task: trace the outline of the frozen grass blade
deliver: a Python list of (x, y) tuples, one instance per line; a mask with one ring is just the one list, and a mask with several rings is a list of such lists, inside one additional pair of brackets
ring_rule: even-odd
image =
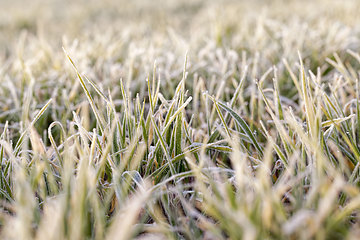
[(95, 105), (94, 101), (91, 96), (90, 92), (87, 87), (81, 76), (74, 63), (66, 51), (64, 47), (63, 50), (65, 54), (75, 70), (82, 87), (85, 93), (90, 104), (94, 114), (99, 124), (99, 127), (102, 133), (104, 130), (104, 121), (101, 117), (101, 115)]
[(250, 140), (258, 152), (261, 156), (263, 155), (263, 151), (260, 145), (257, 141), (246, 122), (234, 111), (223, 103), (219, 102), (217, 103), (230, 114), (235, 120), (242, 130), (247, 136)]
[(23, 145), (24, 138), (26, 135), (34, 125), (40, 118), (44, 113), (49, 106), (52, 100), (51, 98), (40, 110), (34, 118), (29, 125), (22, 133), (20, 137), (15, 146), (14, 153), (15, 156), (17, 156), (21, 149), (22, 143)]

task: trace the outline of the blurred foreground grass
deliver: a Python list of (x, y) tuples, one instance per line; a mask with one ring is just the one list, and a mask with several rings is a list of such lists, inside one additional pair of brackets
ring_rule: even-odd
[(110, 1), (39, 1), (2, 0), (0, 4), (0, 229), (1, 239), (316, 239), (356, 239), (360, 234), (359, 212), (360, 208), (360, 122), (359, 89), (360, 50), (359, 2), (355, 0), (277, 1)]

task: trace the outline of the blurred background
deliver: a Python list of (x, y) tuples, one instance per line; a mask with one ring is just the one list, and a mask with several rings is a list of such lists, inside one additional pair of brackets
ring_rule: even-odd
[[(293, 39), (299, 38), (299, 33), (290, 31), (302, 29), (311, 38), (311, 34), (321, 28), (333, 37), (346, 31), (353, 31), (358, 35), (359, 5), (359, 1), (353, 0), (304, 0), (300, 1), (292, 0), (271, 0), (236, 1), (226, 0), (219, 1), (209, 0), (175, 0), (159, 1), (135, 0), (129, 1), (119, 0), (79, 0), (75, 1), (65, 0), (34, 0), (30, 2), (25, 0), (0, 0), (0, 43), (2, 50), (9, 50), (11, 45), (17, 41), (21, 32), (26, 31), (31, 35), (43, 38), (52, 43), (60, 43), (62, 37), (66, 36), (70, 39), (78, 38), (82, 39), (87, 34), (101, 35), (121, 33), (131, 36), (131, 40), (147, 38), (149, 40), (155, 35), (157, 40), (173, 34), (177, 34), (184, 38), (185, 43), (189, 44), (196, 40), (210, 38), (225, 38), (217, 40), (229, 40), (227, 46), (237, 48), (252, 48), (256, 50), (263, 50), (256, 37), (261, 35), (266, 38), (270, 35), (277, 41), (281, 41), (285, 34), (294, 34)], [(267, 35), (263, 36), (261, 31), (265, 31)], [(246, 38), (251, 35), (251, 42)], [(288, 24), (281, 28), (284, 22)], [(297, 27), (302, 24), (302, 28)]]
[[(283, 73), (284, 66), (281, 59), (286, 58), (289, 62), (298, 60), (297, 51), (301, 52), (307, 66), (313, 70), (328, 57), (332, 57), (335, 52), (344, 58), (346, 49), (358, 50), (360, 46), (360, 13), (360, 0), (275, 0), (233, 1), (195, 0), (189, 1), (181, 0), (153, 1), (139, 0), (126, 1), (106, 0), (80, 0), (76, 1), (64, 0), (34, 0), (30, 2), (23, 0), (0, 0), (0, 9), (0, 75), (5, 72), (15, 75), (20, 72), (15, 59), (22, 59), (39, 82), (46, 75), (56, 74), (66, 61), (61, 47), (64, 46), (77, 63), (79, 69), (85, 72), (91, 77), (101, 80), (105, 90), (115, 79), (124, 78), (129, 79), (127, 84), (132, 88), (130, 79), (143, 81), (152, 70), (155, 59), (163, 77), (169, 81), (181, 75), (185, 53), (189, 54), (189, 69), (209, 75), (222, 76), (231, 64), (238, 64), (245, 54), (251, 63), (261, 59), (261, 64), (252, 70), (252, 77), (258, 77), (270, 67), (275, 66), (279, 69), (279, 74)], [(232, 62), (224, 64), (224, 59), (228, 59), (229, 54)], [(327, 66), (322, 66), (325, 72)]]

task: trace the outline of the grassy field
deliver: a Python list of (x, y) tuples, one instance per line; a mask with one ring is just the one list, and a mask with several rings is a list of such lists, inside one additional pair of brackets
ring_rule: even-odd
[(194, 0), (142, 1), (88, 0), (71, 1), (59, 0), (0, 0), (0, 239), (75, 239), (260, 239), (360, 239), (360, 119), (359, 84), (360, 62), (360, 0), (274, 0), (234, 1)]

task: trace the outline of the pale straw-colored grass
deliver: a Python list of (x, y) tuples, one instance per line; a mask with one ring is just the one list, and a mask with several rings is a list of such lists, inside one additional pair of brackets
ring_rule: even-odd
[(0, 239), (272, 239), (357, 239), (360, 234), (360, 146), (359, 67), (360, 27), (359, 2), (355, 0), (277, 1), (139, 1), (40, 1), (2, 0), (0, 7)]

